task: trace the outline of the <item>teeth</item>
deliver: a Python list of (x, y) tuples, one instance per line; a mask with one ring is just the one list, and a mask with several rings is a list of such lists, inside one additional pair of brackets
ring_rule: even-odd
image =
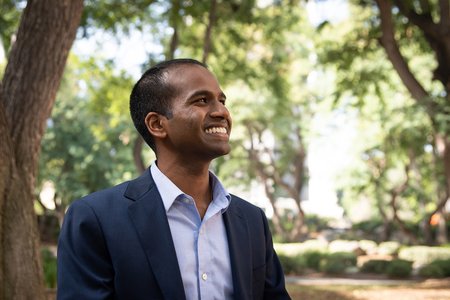
[(219, 133), (226, 134), (227, 132), (226, 128), (222, 127), (211, 127), (213, 128), (209, 128), (205, 130), (206, 133), (211, 134)]

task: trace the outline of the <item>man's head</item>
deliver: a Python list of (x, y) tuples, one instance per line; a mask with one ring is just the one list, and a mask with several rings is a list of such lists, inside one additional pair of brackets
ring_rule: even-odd
[(171, 107), (173, 98), (177, 95), (177, 88), (171, 84), (168, 79), (168, 72), (181, 66), (186, 65), (198, 65), (207, 69), (206, 65), (196, 60), (190, 59), (176, 59), (162, 62), (154, 66), (146, 71), (135, 85), (130, 96), (130, 112), (134, 125), (147, 144), (156, 152), (154, 139), (148, 130), (144, 120), (149, 112), (154, 112), (170, 118), (171, 114)]
[(144, 139), (156, 153), (159, 160), (160, 154), (172, 158), (176, 157), (191, 161), (207, 161), (228, 153), (230, 151), (229, 138), (231, 127), (231, 118), (228, 110), (225, 105), (226, 98), (217, 80), (204, 64), (192, 59), (177, 59), (158, 64), (144, 73), (133, 89), (130, 99), (130, 110), (133, 121), (137, 129)]

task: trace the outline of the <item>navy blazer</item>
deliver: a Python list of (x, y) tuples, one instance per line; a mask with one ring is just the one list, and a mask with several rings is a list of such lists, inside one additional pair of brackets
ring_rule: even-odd
[[(67, 211), (58, 242), (58, 280), (57, 299), (166, 299), (181, 300), (186, 298), (170, 229), (160, 194), (148, 169), (143, 175), (136, 179), (105, 190), (94, 193), (74, 202)], [(284, 276), (280, 263), (274, 250), (266, 217), (261, 209), (233, 195), (232, 200), (224, 215), (224, 219), (229, 246), (234, 292), (233, 299), (290, 299), (285, 287)]]

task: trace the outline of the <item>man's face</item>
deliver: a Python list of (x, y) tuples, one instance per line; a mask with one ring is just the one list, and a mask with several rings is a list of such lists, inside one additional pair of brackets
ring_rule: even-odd
[(213, 74), (202, 66), (196, 65), (183, 65), (169, 70), (167, 79), (173, 87), (177, 88), (177, 95), (172, 101), (171, 109), (172, 117), (167, 120), (168, 147), (177, 155), (186, 159), (204, 160), (209, 161), (217, 157), (227, 154), (230, 150), (229, 139), (232, 123), (230, 114), (225, 105), (226, 98)]

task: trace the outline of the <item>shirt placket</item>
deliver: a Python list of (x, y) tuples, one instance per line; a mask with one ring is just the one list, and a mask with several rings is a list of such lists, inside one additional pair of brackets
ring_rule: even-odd
[(199, 267), (198, 271), (199, 281), (200, 299), (207, 299), (208, 294), (210, 295), (212, 293), (208, 292), (211, 287), (212, 274), (210, 267), (212, 262), (210, 260), (210, 255), (208, 252), (208, 234), (207, 229), (204, 223), (202, 223), (199, 229), (198, 238), (198, 259)]

